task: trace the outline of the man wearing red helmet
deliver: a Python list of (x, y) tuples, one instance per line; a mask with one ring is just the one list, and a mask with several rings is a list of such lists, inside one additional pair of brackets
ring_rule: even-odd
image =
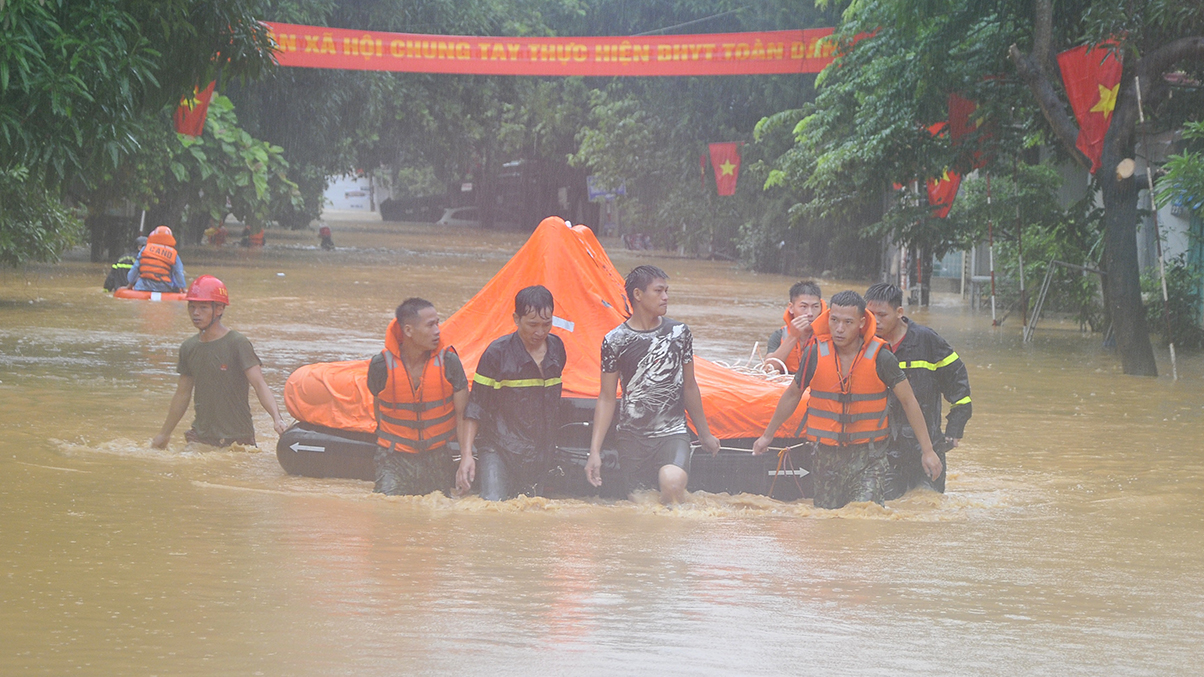
[(178, 367), (179, 379), (164, 426), (152, 441), (153, 448), (165, 448), (175, 427), (184, 415), (196, 390), (195, 417), (192, 427), (185, 434), (186, 441), (224, 447), (234, 443), (255, 447), (254, 429), (248, 402), (248, 388), (253, 387), (262, 406), (271, 415), (276, 433), (281, 435), (286, 429), (273, 395), (263, 377), (259, 360), (249, 340), (238, 332), (225, 327), (221, 320), (229, 301), (227, 289), (218, 278), (203, 274), (192, 283), (186, 295), (191, 320), (200, 332), (181, 344)]
[(177, 292), (185, 288), (186, 282), (185, 273), (182, 262), (175, 248), (176, 242), (170, 228), (163, 224), (154, 229), (146, 239), (146, 243), (138, 253), (136, 261), (128, 273), (127, 281), (136, 291)]

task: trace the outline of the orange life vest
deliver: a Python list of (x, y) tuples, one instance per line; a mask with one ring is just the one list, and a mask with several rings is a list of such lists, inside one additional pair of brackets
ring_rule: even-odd
[(810, 384), (810, 395), (805, 423), (805, 439), (829, 446), (846, 446), (884, 441), (889, 438), (887, 387), (878, 376), (876, 366), (877, 352), (887, 344), (874, 335), (876, 321), (867, 311), (867, 320), (862, 332), (863, 345), (850, 368), (847, 378), (842, 378), (836, 347), (828, 330), (827, 313), (823, 313), (813, 324), (816, 332), (817, 359), (816, 370)]
[(400, 357), (400, 343), (396, 337), (399, 330), (395, 319), (390, 325), (383, 354), (388, 372), (388, 379), (383, 389), (376, 395), (374, 408), (377, 425), (377, 444), (392, 451), (418, 453), (442, 447), (455, 436), (456, 423), (453, 399), (454, 391), (444, 372), (445, 355), (456, 352), (451, 346), (434, 351), (424, 365), (419, 385), (415, 390), (409, 374)]
[(249, 242), (250, 246), (263, 246), (265, 242), (265, 238), (264, 234), (261, 230), (260, 232), (253, 234), (249, 236)]
[(143, 249), (139, 258), (139, 278), (167, 284), (171, 283), (171, 273), (178, 256), (176, 250), (172, 247), (160, 244), (148, 243)]
[[(793, 374), (798, 372), (801, 361), (802, 351), (806, 344), (814, 340), (815, 334), (813, 331), (812, 338), (806, 343), (798, 341), (788, 354), (784, 360), (788, 373)], [(784, 325), (782, 329), (783, 340), (788, 334), (794, 336), (798, 337), (792, 324), (793, 317), (788, 308), (784, 313), (783, 317)], [(821, 298), (820, 302), (821, 310), (821, 314), (827, 310), (827, 305)]]

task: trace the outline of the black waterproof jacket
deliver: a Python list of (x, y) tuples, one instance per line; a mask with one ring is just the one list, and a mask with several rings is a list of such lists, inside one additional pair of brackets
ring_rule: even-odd
[(495, 451), (522, 461), (548, 460), (555, 447), (560, 424), (561, 379), (566, 357), (563, 341), (555, 335), (548, 335), (542, 374), (516, 332), (494, 340), (486, 349), (478, 363), (465, 416), (480, 421), (475, 446), (481, 450)]
[[(924, 415), (930, 436), (935, 442), (941, 439), (942, 397), (951, 404), (944, 433), (948, 438), (963, 438), (965, 426), (972, 414), (971, 394), (966, 367), (960, 358), (943, 338), (930, 328), (904, 318), (909, 328), (903, 339), (891, 349), (897, 357)], [(915, 437), (899, 404), (892, 395), (892, 422), (897, 423), (899, 431), (904, 437)]]

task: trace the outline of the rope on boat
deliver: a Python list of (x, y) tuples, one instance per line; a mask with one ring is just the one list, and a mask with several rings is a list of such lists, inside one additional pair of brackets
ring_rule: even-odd
[[(714, 363), (730, 370), (776, 384), (786, 384), (793, 380), (793, 376), (789, 374), (785, 364), (776, 358), (766, 358), (757, 364), (760, 346), (759, 342), (755, 342), (752, 351), (746, 360), (733, 363), (717, 360)], [(770, 362), (780, 365), (780, 371), (769, 366)]]

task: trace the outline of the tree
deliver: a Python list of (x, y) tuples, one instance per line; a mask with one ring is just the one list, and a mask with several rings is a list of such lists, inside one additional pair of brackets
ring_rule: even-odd
[[(1033, 20), (1029, 0), (1000, 0), (984, 3), (967, 0), (886, 0), (875, 3), (845, 3), (837, 35), (842, 56), (819, 77), (817, 99), (795, 128), (796, 144), (779, 158), (771, 179), (812, 191), (815, 199), (799, 208), (805, 213), (836, 215), (880, 200), (890, 183), (939, 177), (946, 169), (966, 174), (985, 158), (984, 171), (995, 175), (1012, 174), (1014, 166), (1033, 161), (1026, 150), (1040, 145), (1052, 148), (1059, 158), (1075, 158), (1075, 128), (1060, 104), (1060, 77), (1048, 77), (1055, 47), (1064, 48), (1128, 30), (1125, 53), (1159, 55), (1157, 59), (1129, 64), (1118, 101), (1105, 151), (1104, 167), (1114, 167), (1121, 157), (1131, 156), (1136, 108), (1132, 88), (1134, 68), (1142, 63), (1143, 81), (1160, 83), (1163, 70), (1189, 55), (1197, 39), (1176, 37), (1197, 30), (1204, 13), (1200, 6), (1150, 0), (1135, 1), (1122, 12), (1109, 0), (1070, 0)], [(1153, 358), (1144, 324), (1136, 262), (1136, 195), (1134, 185), (1098, 176), (1104, 193), (1106, 229), (1104, 261), (1108, 271), (1106, 297), (1126, 373), (1154, 374)], [(977, 116), (987, 122), (958, 145), (943, 135), (933, 137), (925, 127), (948, 117), (948, 94), (957, 93), (978, 103)], [(954, 221), (935, 222), (929, 237), (954, 242), (961, 236)], [(1148, 112), (1156, 117), (1166, 94), (1151, 86)], [(1039, 81), (1024, 70), (1033, 60), (1043, 64)], [(1027, 57), (1017, 62), (1015, 45), (1035, 45)], [(899, 197), (889, 211), (900, 212), (907, 206)], [(1038, 9), (1051, 6), (1046, 0), (1037, 0)], [(1020, 70), (1022, 79), (1009, 75)]]
[[(1204, 58), (1204, 7), (1196, 3), (1182, 3), (1171, 0), (1143, 0), (1122, 5), (1103, 0), (1087, 3), (1083, 16), (1084, 38), (1093, 45), (1113, 41), (1124, 67), (1101, 158), (1101, 169), (1096, 177), (1104, 202), (1105, 236), (1104, 259), (1106, 300), (1113, 324), (1125, 374), (1157, 376), (1157, 369), (1149, 339), (1142, 301), (1135, 235), (1138, 185), (1135, 177), (1120, 178), (1113, 170), (1122, 159), (1134, 156), (1138, 116), (1138, 82), (1147, 109), (1156, 112), (1170, 90), (1162, 76), (1173, 68), (1192, 64), (1198, 70)], [(1082, 166), (1090, 165), (1074, 147), (1078, 132), (1051, 84), (1060, 80), (1053, 58), (1056, 19), (1067, 20), (1054, 11), (1051, 0), (1034, 0), (1033, 9), (1032, 51), (1026, 54), (1015, 44), (1009, 49), (1012, 60), (1033, 93), (1057, 139)]]
[(303, 204), (297, 184), (287, 178), (288, 164), (280, 147), (256, 139), (239, 127), (232, 103), (227, 97), (218, 95), (211, 102), (203, 136), (197, 138), (176, 134), (175, 144), (168, 144), (170, 178), (163, 190), (170, 202), (186, 204), (190, 215), (184, 238), (199, 242), (203, 231), (210, 223), (220, 223), (230, 214), (257, 232), (269, 221), (274, 208), (303, 209)]
[[(21, 180), (16, 199), (28, 199), (33, 208), (67, 196), (99, 213), (121, 195), (96, 190), (101, 175), (118, 172), (122, 160), (137, 151), (158, 113), (175, 106), (183, 95), (214, 78), (256, 78), (272, 65), (266, 30), (257, 20), (259, 2), (252, 0), (11, 0), (0, 4), (0, 167), (11, 182)], [(70, 230), (44, 230), (43, 245), (32, 250), (2, 252), (4, 260), (53, 259), (73, 238)]]

